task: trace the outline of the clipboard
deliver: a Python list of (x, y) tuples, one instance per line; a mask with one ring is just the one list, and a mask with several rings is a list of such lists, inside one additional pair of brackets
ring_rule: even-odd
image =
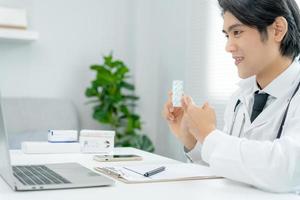
[[(131, 184), (136, 183), (146, 183), (159, 182), (182, 181), (193, 180), (214, 179), (218, 179), (223, 178), (214, 175), (208, 167), (190, 163), (181, 163), (177, 164), (152, 164), (136, 165), (120, 166), (98, 167), (94, 167), (95, 170), (122, 182)], [(147, 177), (143, 175), (146, 172), (164, 165), (165, 170), (161, 172), (151, 176)]]

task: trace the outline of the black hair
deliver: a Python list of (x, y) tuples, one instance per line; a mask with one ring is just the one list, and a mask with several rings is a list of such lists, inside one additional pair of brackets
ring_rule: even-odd
[(234, 15), (239, 21), (248, 26), (257, 28), (261, 35), (262, 39), (267, 38), (267, 27), (273, 24), (276, 18), (280, 16), (284, 17), (287, 21), (288, 25), (288, 30), (286, 34), (281, 43), (280, 48), (281, 55), (293, 58), (297, 57), (300, 52), (300, 15), (299, 8), (295, 0), (218, 0), (220, 6), (222, 10), (222, 16), (227, 11)]

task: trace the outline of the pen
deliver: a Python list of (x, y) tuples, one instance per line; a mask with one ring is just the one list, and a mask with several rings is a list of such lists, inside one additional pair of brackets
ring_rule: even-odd
[(144, 174), (145, 177), (148, 177), (156, 174), (165, 170), (165, 167), (163, 166), (158, 168), (157, 168), (149, 171), (145, 173)]

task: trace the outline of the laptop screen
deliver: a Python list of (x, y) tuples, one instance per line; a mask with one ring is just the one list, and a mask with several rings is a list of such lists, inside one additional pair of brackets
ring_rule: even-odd
[(8, 149), (8, 141), (4, 124), (4, 119), (2, 107), (2, 103), (1, 94), (0, 96), (0, 157), (2, 161), (0, 163), (0, 174), (5, 181), (10, 185), (12, 186), (14, 185), (13, 182), (12, 170), (10, 161), (10, 157)]

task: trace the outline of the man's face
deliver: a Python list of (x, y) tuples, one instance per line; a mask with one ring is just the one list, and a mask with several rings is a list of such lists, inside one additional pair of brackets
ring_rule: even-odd
[(226, 45), (226, 51), (232, 54), (232, 56), (238, 69), (238, 73), (240, 78), (244, 79), (254, 75), (260, 74), (265, 70), (272, 65), (276, 58), (279, 54), (279, 46), (274, 42), (270, 39), (269, 34), (270, 30), (267, 28), (268, 34), (268, 38), (263, 41), (261, 35), (257, 29), (247, 26), (243, 24), (235, 17), (229, 12), (225, 12), (224, 17), (223, 31), (228, 39)]

